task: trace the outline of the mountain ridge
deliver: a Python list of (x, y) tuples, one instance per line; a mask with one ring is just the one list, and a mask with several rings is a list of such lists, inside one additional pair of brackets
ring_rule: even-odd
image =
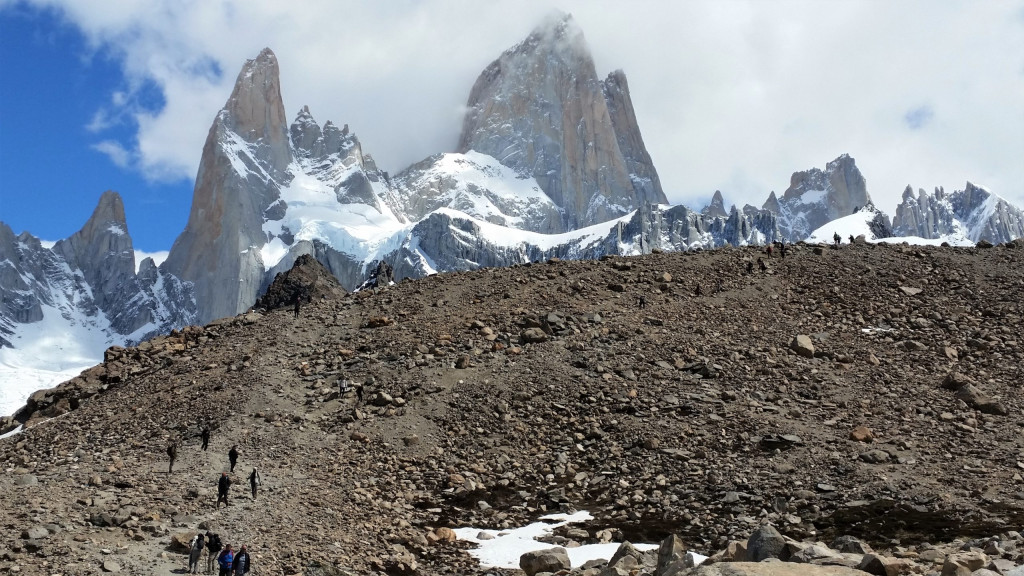
[[(274, 279), (306, 254), (315, 257), (350, 291), (363, 284), (383, 262), (393, 270), (396, 281), (440, 272), (519, 264), (552, 258), (571, 259), (796, 241), (870, 203), (866, 181), (847, 153), (820, 167), (794, 173), (781, 198), (772, 191), (762, 206), (727, 207), (719, 190), (703, 211), (668, 204), (634, 114), (625, 73), (617, 70), (600, 79), (581, 31), (567, 14), (548, 21), (485, 68), (471, 91), (458, 152), (437, 153), (393, 175), (379, 169), (346, 123), (341, 129), (329, 119), (321, 126), (306, 105), (287, 123), (276, 56), (268, 47), (241, 67), (233, 90), (211, 124), (197, 174), (188, 222), (160, 267), (147, 259), (136, 273), (129, 257), (130, 240), (119, 196), (102, 194), (93, 216), (77, 234), (47, 249), (27, 233), (16, 237), (7, 225), (0, 225), (0, 289), (0, 348), (10, 348), (23, 326), (42, 319), (43, 303), (55, 303), (67, 322), (94, 325), (105, 341), (125, 343), (193, 322), (204, 323), (248, 310)], [(952, 238), (957, 245), (984, 240), (1000, 243), (1024, 234), (1024, 212), (970, 182), (963, 192), (905, 199), (892, 223), (898, 234), (915, 232), (926, 240)], [(541, 121), (554, 110), (559, 120), (549, 127)], [(516, 152), (495, 157), (478, 148)], [(564, 127), (586, 126), (583, 138)], [(506, 120), (521, 122), (520, 129), (505, 130)], [(594, 170), (606, 160), (613, 171)], [(537, 65), (551, 74), (530, 73)], [(573, 97), (548, 98), (549, 91)]]

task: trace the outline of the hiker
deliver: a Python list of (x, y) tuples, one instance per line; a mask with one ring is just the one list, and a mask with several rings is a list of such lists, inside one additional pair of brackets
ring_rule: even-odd
[(754, 264), (753, 262), (748, 260), (746, 264), (746, 271), (748, 275), (752, 275), (754, 270)]
[(785, 242), (782, 242), (780, 246), (780, 254), (783, 259), (785, 259), (787, 251), (787, 246)]
[(201, 431), (202, 447), (201, 447), (203, 451), (207, 451), (211, 433), (208, 425), (205, 425)]
[(226, 507), (229, 505), (228, 500), (228, 493), (231, 483), (230, 479), (226, 473), (222, 472), (222, 475), (218, 481), (218, 496), (216, 506), (219, 510), (219, 504), (223, 501)]
[(766, 253), (769, 259), (771, 259), (773, 251), (773, 246), (769, 243), (766, 248)]
[(841, 236), (837, 233), (839, 232), (835, 232), (833, 238), (835, 245), (836, 249), (840, 246), (841, 242)]
[(641, 296), (638, 296), (638, 307), (643, 310), (646, 306), (646, 299), (643, 295), (639, 295)]
[(361, 383), (356, 386), (357, 404), (363, 404), (364, 389), (364, 385)]
[(239, 454), (237, 450), (237, 445), (233, 445), (230, 450), (228, 454), (230, 463), (230, 472), (233, 473), (236, 465)]
[(218, 562), (220, 569), (219, 576), (231, 576), (233, 563), (234, 559), (234, 555), (230, 544), (227, 544), (218, 556)]
[(205, 536), (200, 532), (191, 540), (190, 548), (188, 570), (189, 573), (196, 574), (198, 570), (202, 553), (205, 547)]
[(298, 319), (301, 305), (301, 291), (296, 290), (294, 294), (292, 304), (293, 302), (294, 317)]
[(214, 564), (219, 552), (221, 549), (221, 541), (219, 535), (208, 531), (207, 534), (207, 542), (206, 546), (208, 553), (206, 574), (212, 574)]
[(255, 466), (248, 478), (251, 488), (252, 498), (255, 499), (257, 491), (257, 486), (262, 484), (261, 478)]
[(766, 272), (767, 270), (767, 266), (763, 259), (762, 258), (758, 258), (757, 262), (760, 270), (762, 272)]
[(245, 545), (243, 545), (234, 557), (233, 566), (233, 574), (236, 576), (241, 576), (248, 573), (251, 567), (251, 560)]
[(177, 453), (177, 443), (174, 441), (169, 442), (166, 450), (169, 458), (169, 465), (168, 474), (172, 473), (173, 469), (173, 465), (175, 461)]
[(849, 241), (852, 246), (855, 242), (855, 237), (851, 234), (849, 237)]

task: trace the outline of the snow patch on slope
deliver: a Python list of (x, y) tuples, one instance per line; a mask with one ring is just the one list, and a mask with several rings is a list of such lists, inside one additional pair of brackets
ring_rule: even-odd
[(114, 343), (108, 333), (109, 325), (103, 316), (88, 317), (72, 307), (62, 310), (51, 306), (43, 305), (43, 321), (20, 325), (16, 334), (11, 337), (14, 348), (0, 348), (0, 415), (9, 415), (22, 406), (29, 395), (37, 390), (51, 388), (77, 375), (83, 370), (93, 366), (102, 359), (104, 350)]

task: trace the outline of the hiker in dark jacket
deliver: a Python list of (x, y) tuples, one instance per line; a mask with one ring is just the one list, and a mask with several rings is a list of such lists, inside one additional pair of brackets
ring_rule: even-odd
[(833, 238), (835, 245), (836, 249), (840, 246), (841, 242), (841, 236), (837, 233), (839, 232), (835, 232)]
[(231, 481), (227, 474), (222, 472), (222, 475), (218, 482), (218, 497), (216, 506), (219, 510), (219, 504), (223, 501), (226, 507), (229, 505), (228, 500), (228, 493), (231, 483)]
[(208, 531), (206, 547), (208, 552), (206, 574), (212, 574), (214, 565), (221, 548), (221, 541), (219, 535)]
[(202, 446), (202, 450), (205, 451), (207, 450), (210, 438), (211, 433), (210, 432), (209, 426), (204, 426), (201, 432)]
[(168, 474), (172, 473), (174, 463), (176, 458), (177, 450), (177, 443), (173, 441), (168, 444), (166, 451), (169, 458), (169, 465)]
[(250, 571), (251, 565), (251, 560), (248, 552), (246, 546), (243, 545), (234, 557), (233, 566), (233, 572), (234, 576), (242, 576)]
[(230, 450), (228, 454), (230, 463), (230, 472), (233, 473), (238, 459), (239, 454), (237, 450), (237, 445), (233, 445)]
[(300, 291), (296, 291), (293, 296), (293, 301), (292, 299), (294, 313), (294, 317), (297, 318), (299, 317), (301, 302), (302, 295)]

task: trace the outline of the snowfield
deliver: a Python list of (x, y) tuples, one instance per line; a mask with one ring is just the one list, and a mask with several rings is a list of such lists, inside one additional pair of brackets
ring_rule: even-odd
[(50, 388), (75, 376), (102, 361), (103, 353), (112, 343), (104, 330), (105, 319), (80, 316), (63, 317), (57, 308), (43, 306), (44, 317), (42, 321), (29, 324), (18, 324), (19, 328), (11, 340), (15, 348), (0, 348), (0, 415), (10, 415), (22, 406), (34, 391)]

